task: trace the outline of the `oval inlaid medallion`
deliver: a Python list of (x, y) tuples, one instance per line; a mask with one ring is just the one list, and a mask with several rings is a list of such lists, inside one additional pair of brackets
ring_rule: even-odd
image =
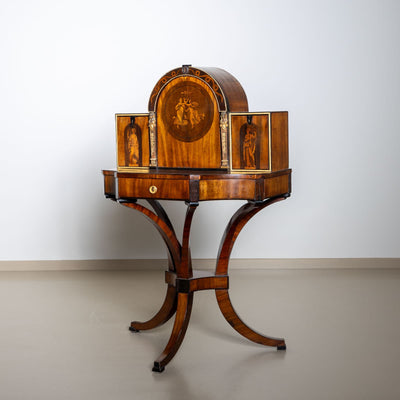
[(188, 142), (192, 142), (201, 139), (209, 130), (212, 124), (214, 110), (212, 100), (206, 90), (199, 85), (189, 81), (183, 81), (166, 90), (165, 99), (161, 109), (161, 117), (169, 133), (178, 140)]

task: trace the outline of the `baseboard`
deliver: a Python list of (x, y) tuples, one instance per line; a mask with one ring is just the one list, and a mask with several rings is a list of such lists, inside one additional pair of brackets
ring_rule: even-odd
[[(232, 269), (395, 269), (400, 268), (400, 258), (292, 258), (290, 259), (282, 258), (276, 259), (234, 259), (230, 260), (229, 268)], [(16, 261), (0, 261), (0, 271), (57, 271), (80, 270), (162, 270), (166, 268), (167, 264), (166, 260), (160, 259), (132, 259), (128, 260), (38, 260)], [(215, 266), (215, 260), (209, 259), (196, 259), (192, 261), (195, 268), (212, 270)]]

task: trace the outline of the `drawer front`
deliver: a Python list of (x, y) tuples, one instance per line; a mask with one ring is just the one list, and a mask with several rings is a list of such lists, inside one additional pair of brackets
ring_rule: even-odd
[(232, 199), (255, 199), (255, 191), (256, 187), (255, 180), (247, 179), (212, 179), (210, 180), (200, 180), (200, 200), (209, 200)]
[(168, 179), (146, 178), (132, 178), (118, 177), (118, 194), (119, 198), (145, 198), (166, 199), (187, 200), (189, 197), (189, 181), (180, 179)]

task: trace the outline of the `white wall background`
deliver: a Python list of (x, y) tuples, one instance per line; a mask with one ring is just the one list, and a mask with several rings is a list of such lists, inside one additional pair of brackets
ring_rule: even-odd
[[(165, 251), (158, 235), (141, 215), (103, 198), (101, 169), (115, 168), (114, 113), (119, 112), (146, 112), (148, 97), (157, 80), (167, 71), (183, 64), (222, 67), (236, 76), (246, 91), (251, 111), (289, 110), (290, 120), (290, 164), (293, 169), (293, 197), (265, 210), (245, 228), (238, 240), (233, 257), (400, 257), (400, 218), (398, 208), (399, 197), (400, 143), (400, 2), (387, 0), (283, 1), (207, 1), (195, 2), (96, 0), (56, 1), (0, 0), (0, 183), (0, 260), (151, 258), (164, 258)], [(202, 203), (195, 215), (191, 254), (199, 259), (215, 257), (224, 226), (240, 202)], [(178, 225), (182, 225), (184, 204), (163, 202)]]

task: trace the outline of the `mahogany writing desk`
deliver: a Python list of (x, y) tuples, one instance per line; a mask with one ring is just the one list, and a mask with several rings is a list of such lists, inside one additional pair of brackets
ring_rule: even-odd
[[(290, 196), (291, 188), (291, 171), (288, 167), (287, 136), (287, 112), (251, 113), (247, 112), (247, 99), (238, 81), (225, 71), (213, 68), (201, 69), (184, 66), (165, 74), (157, 84), (150, 97), (148, 114), (117, 114), (116, 118), (118, 170), (103, 170), (105, 196), (125, 206), (140, 212), (152, 223), (161, 235), (168, 250), (168, 269), (165, 273), (167, 288), (165, 300), (159, 311), (147, 322), (132, 322), (129, 329), (134, 332), (151, 329), (161, 325), (175, 315), (175, 320), (170, 338), (164, 350), (154, 363), (153, 371), (162, 372), (177, 352), (183, 340), (190, 318), (194, 292), (200, 290), (215, 290), (218, 304), (222, 313), (231, 326), (249, 340), (281, 350), (287, 349), (284, 339), (268, 337), (255, 332), (242, 321), (233, 308), (228, 294), (229, 286), (228, 267), (230, 255), (237, 236), (248, 221), (257, 213), (266, 207)], [(214, 273), (193, 269), (189, 245), (191, 224), (194, 213), (202, 200), (246, 200), (231, 218), (221, 240)], [(181, 243), (169, 218), (158, 200), (182, 200), (187, 206)], [(145, 199), (150, 207), (138, 204), (137, 199)]]

